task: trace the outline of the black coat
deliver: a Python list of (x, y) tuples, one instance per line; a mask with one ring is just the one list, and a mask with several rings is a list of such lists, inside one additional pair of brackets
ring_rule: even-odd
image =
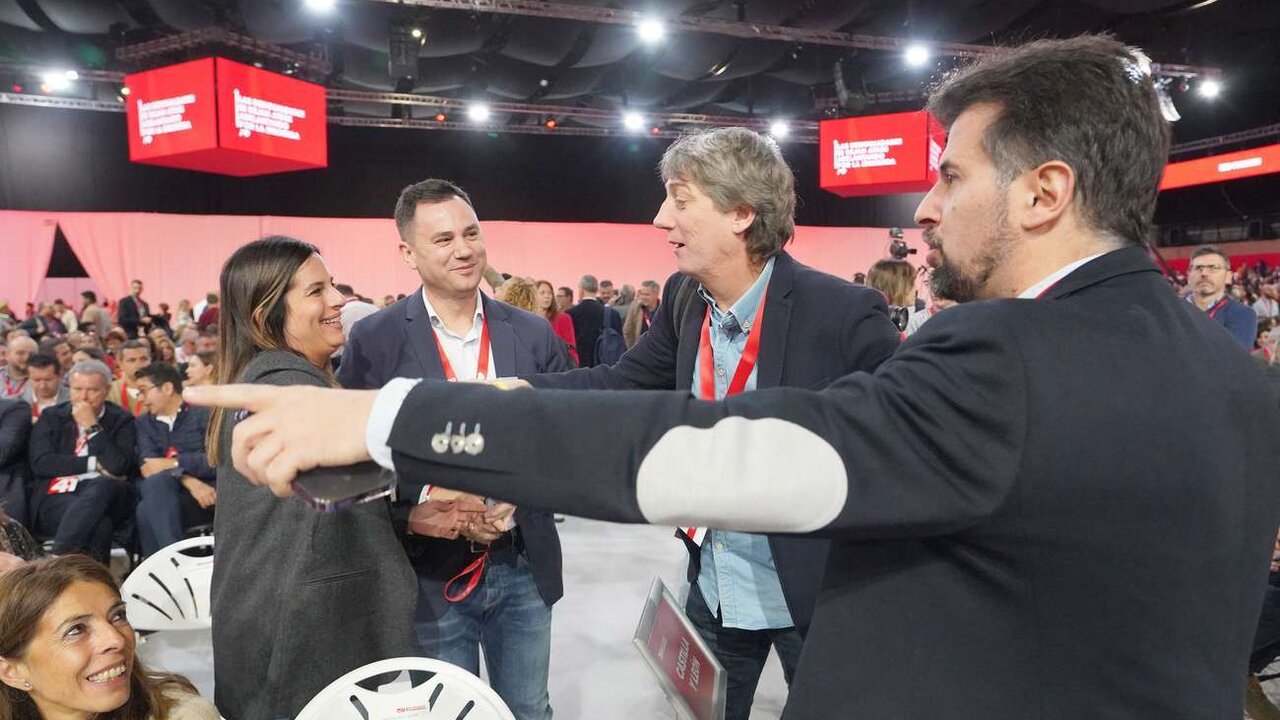
[(16, 398), (12, 399), (0, 399), (0, 500), (6, 513), (21, 524), (29, 526), (28, 503), (28, 484), (29, 480), (28, 445), (32, 426), (30, 405)]
[[(817, 533), (834, 539), (823, 588), (785, 711), (786, 718), (1041, 720), (1241, 717), (1243, 683), (1280, 513), (1280, 416), (1251, 361), (1223, 328), (1172, 293), (1142, 248), (1127, 248), (1105, 254), (1068, 274), (1038, 300), (1009, 299), (960, 305), (932, 319), (873, 374), (855, 373), (819, 392), (776, 387), (709, 404), (678, 393), (507, 392), (478, 387), (417, 386), (406, 398), (389, 438), (398, 472), (450, 487), (607, 520)], [(477, 456), (435, 453), (423, 439), (449, 422), (484, 423), (487, 445)], [(780, 492), (770, 471), (792, 465), (806, 479)]]
[(580, 367), (589, 368), (596, 365), (595, 354), (595, 344), (604, 325), (604, 319), (608, 314), (610, 326), (621, 333), (622, 323), (617, 311), (606, 306), (597, 299), (588, 299), (574, 305), (565, 311), (573, 321), (576, 344)]
[(149, 305), (144, 300), (136, 299), (130, 294), (119, 301), (117, 311), (117, 322), (129, 338), (137, 337), (142, 318), (149, 315)]
[[(72, 403), (68, 402), (48, 408), (42, 412), (31, 433), (29, 452), (34, 484), (30, 492), (30, 518), (36, 518), (49, 482), (56, 477), (82, 474), (88, 471), (88, 457), (77, 457), (74, 453), (78, 430), (72, 414)], [(136, 426), (134, 416), (114, 403), (106, 402), (103, 407), (103, 414), (98, 423), (103, 428), (88, 441), (88, 455), (96, 458), (98, 465), (117, 477), (132, 478), (137, 475), (139, 465), (136, 452)]]
[[(357, 322), (352, 329), (339, 366), (338, 379), (347, 388), (378, 388), (396, 377), (442, 379), (444, 375), (433, 331), (420, 288), (396, 303)], [(566, 356), (559, 351), (560, 342), (545, 319), (482, 295), (484, 312), (489, 322), (491, 349), (498, 378), (538, 372), (555, 372), (567, 369)], [(408, 513), (429, 481), (402, 482), (398, 490), (397, 521), (409, 557), (419, 575), (444, 583), (474, 559), (469, 541), (411, 536), (407, 533)], [(561, 542), (551, 513), (521, 506), (514, 513), (540, 596), (549, 607), (563, 595)], [(442, 593), (432, 593), (428, 599), (437, 603), (444, 601)]]
[[(874, 290), (852, 284), (794, 261), (787, 253), (777, 256), (767, 292), (756, 384), (757, 389), (784, 386), (818, 389), (851, 372), (872, 370), (893, 353), (901, 341), (899, 333), (888, 318), (884, 297)], [(676, 299), (685, 276), (675, 273), (665, 283), (662, 301), (649, 329), (616, 365), (581, 369), (567, 373), (526, 377), (535, 387), (565, 389), (601, 389), (690, 390), (702, 326), (706, 323), (707, 303), (690, 287), (680, 301)], [(807, 632), (827, 556), (827, 540), (773, 535), (768, 539), (790, 613), (799, 631)], [(700, 572), (701, 548), (680, 533), (690, 555), (688, 576), (691, 583)], [(776, 479), (780, 494), (801, 478), (782, 476)]]

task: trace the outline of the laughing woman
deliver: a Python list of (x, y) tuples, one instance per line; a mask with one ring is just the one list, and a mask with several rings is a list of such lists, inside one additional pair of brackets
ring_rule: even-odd
[[(215, 519), (216, 552), (212, 588), (215, 691), (218, 708), (230, 720), (270, 720), (294, 717), (316, 693), (342, 674), (374, 660), (416, 654), (411, 623), (417, 591), (414, 575), (392, 527), (388, 501), (381, 500), (336, 513), (320, 513), (295, 498), (279, 499), (268, 488), (252, 486), (232, 465), (230, 446), (236, 415), (217, 411), (211, 419), (207, 446), (217, 470), (218, 510)], [(344, 301), (315, 247), (291, 238), (273, 236), (244, 245), (223, 265), (220, 288), (223, 301), (219, 330), (218, 383), (336, 386), (329, 364), (330, 356), (345, 343), (339, 313)]]
[(199, 696), (190, 682), (180, 676), (145, 671), (135, 654), (135, 634), (127, 619), (121, 595), (108, 569), (87, 557), (74, 555), (38, 560), (4, 574), (0, 583), (0, 717), (13, 720), (59, 720), (63, 718), (95, 718), (99, 720), (217, 720), (218, 715), (211, 703)]

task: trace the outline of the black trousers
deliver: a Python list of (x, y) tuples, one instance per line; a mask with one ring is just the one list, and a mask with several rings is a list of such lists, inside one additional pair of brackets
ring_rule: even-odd
[[(41, 501), (36, 520), (36, 532), (44, 537), (53, 537), (53, 554), (85, 553), (104, 563), (109, 563), (113, 537), (132, 533), (134, 494), (132, 487), (125, 481), (102, 477), (81, 480), (74, 492), (44, 496)], [(37, 486), (36, 491), (42, 491), (43, 487)]]
[(719, 612), (713, 614), (707, 605), (696, 582), (691, 585), (686, 610), (691, 622), (725, 669), (727, 678), (727, 691), (725, 720), (748, 720), (759, 678), (771, 647), (775, 648), (782, 665), (786, 682), (790, 686), (800, 657), (803, 641), (801, 634), (794, 627), (762, 630), (747, 630), (724, 627)]

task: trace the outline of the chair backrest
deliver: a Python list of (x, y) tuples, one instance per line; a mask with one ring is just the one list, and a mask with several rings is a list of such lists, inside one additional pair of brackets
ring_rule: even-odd
[(213, 536), (202, 536), (182, 540), (164, 548), (147, 558), (127, 576), (121, 588), (121, 593), (126, 603), (129, 620), (135, 630), (169, 630), (210, 628), (210, 586), (214, 559), (212, 552), (214, 541)]
[[(439, 720), (514, 720), (513, 714), (497, 694), (478, 677), (459, 667), (439, 660), (414, 657), (400, 657), (373, 662), (347, 673), (331, 683), (306, 705), (294, 720), (387, 720), (403, 718), (429, 718)], [(379, 676), (397, 677), (407, 672), (426, 673), (429, 677), (415, 687), (412, 683), (394, 682), (372, 690), (359, 685)]]

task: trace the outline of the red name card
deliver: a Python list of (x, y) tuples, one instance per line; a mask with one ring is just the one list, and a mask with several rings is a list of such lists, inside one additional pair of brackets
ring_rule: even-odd
[(327, 166), (327, 125), (325, 89), (321, 86), (220, 58), (208, 58), (127, 76), (125, 82), (130, 91), (127, 106), (130, 158), (137, 162), (237, 176), (249, 176)]
[(936, 180), (940, 158), (945, 142), (945, 132), (940, 123), (925, 111), (917, 111), (825, 121), (819, 124), (820, 160), (820, 186), (827, 191), (846, 197), (928, 191)]
[(633, 641), (680, 717), (695, 720), (724, 720), (727, 680), (723, 668), (693, 627), (675, 599), (659, 578), (655, 578)]

